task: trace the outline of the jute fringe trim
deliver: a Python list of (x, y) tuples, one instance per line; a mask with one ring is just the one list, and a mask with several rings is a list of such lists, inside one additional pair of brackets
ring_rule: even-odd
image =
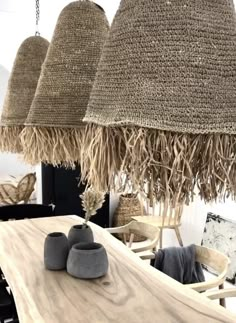
[(24, 126), (19, 126), (0, 126), (0, 150), (1, 152), (20, 153), (22, 152), (22, 147), (20, 139), (20, 134), (24, 128)]
[(32, 165), (42, 162), (47, 164), (51, 164), (54, 166), (63, 166), (67, 168), (75, 168), (75, 163), (79, 161), (81, 147), (83, 139), (84, 132), (84, 128), (74, 128), (38, 127), (31, 127), (29, 126), (24, 129), (21, 134), (21, 140), (24, 151), (23, 150), (24, 160)]
[[(218, 134), (197, 134), (177, 133), (146, 128), (130, 127), (106, 127), (90, 124), (86, 126), (85, 138), (81, 152), (81, 162), (82, 180), (87, 180), (88, 184), (101, 191), (122, 190), (131, 182), (133, 190), (148, 193), (146, 194), (153, 197), (159, 202), (170, 201), (173, 206), (183, 202), (187, 204), (193, 199), (195, 187), (199, 189), (201, 198), (207, 202), (217, 200), (223, 200), (230, 195), (234, 200), (236, 196), (236, 135)], [(146, 186), (150, 187), (147, 192)]]

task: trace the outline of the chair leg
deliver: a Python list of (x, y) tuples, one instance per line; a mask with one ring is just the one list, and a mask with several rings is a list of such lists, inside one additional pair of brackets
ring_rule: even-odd
[(160, 228), (160, 237), (159, 242), (160, 250), (162, 248), (163, 244), (163, 230), (164, 229)]
[[(219, 302), (221, 306), (226, 307), (226, 303), (225, 298), (221, 298), (220, 300), (219, 298)], [(223, 284), (219, 285), (219, 289), (224, 289), (224, 284), (222, 283)]]
[(178, 227), (176, 227), (174, 228), (179, 244), (179, 245), (183, 247), (183, 242), (181, 237), (180, 232)]
[(126, 234), (124, 232), (122, 235), (122, 241), (126, 246)]
[(134, 235), (132, 232), (130, 235), (129, 243), (128, 247), (131, 248), (132, 246), (132, 244), (134, 239)]

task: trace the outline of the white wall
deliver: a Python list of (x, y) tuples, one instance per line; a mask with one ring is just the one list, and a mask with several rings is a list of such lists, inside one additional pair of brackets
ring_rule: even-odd
[(9, 72), (4, 66), (0, 65), (0, 113), (1, 111), (1, 107), (3, 103), (3, 99), (5, 94), (7, 84), (9, 76)]
[[(20, 157), (14, 154), (12, 154), (0, 153), (0, 180), (4, 180), (8, 178), (11, 176), (19, 177), (30, 171), (32, 168), (20, 161)], [(0, 113), (1, 115), (3, 101), (4, 99), (6, 89), (9, 76), (9, 72), (4, 66), (0, 65)]]
[[(17, 50), (22, 41), (27, 37), (32, 36), (35, 32), (35, 0), (22, 0), (18, 1), (14, 0), (0, 0), (0, 41), (1, 45), (0, 58), (0, 64), (4, 66), (9, 70), (11, 70), (12, 64)], [(39, 28), (41, 35), (50, 41), (58, 16), (63, 8), (65, 6), (71, 2), (70, 0), (56, 0), (52, 1), (44, 0), (40, 0), (40, 15)], [(110, 23), (119, 5), (120, 0), (96, 0), (95, 2), (103, 7)]]

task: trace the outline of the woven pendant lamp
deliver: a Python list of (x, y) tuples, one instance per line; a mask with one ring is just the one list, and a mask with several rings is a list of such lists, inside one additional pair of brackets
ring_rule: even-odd
[(58, 19), (39, 82), (36, 92), (26, 123), (26, 127), (22, 133), (21, 137), (24, 148), (24, 159), (31, 164), (35, 164), (39, 162), (49, 163), (55, 165), (73, 166), (75, 162), (79, 159), (80, 148), (84, 130), (84, 124), (82, 121), (86, 111), (87, 105), (104, 42), (107, 37), (109, 28), (107, 20), (103, 9), (91, 1), (86, 0), (72, 2), (63, 9)]
[(228, 196), (236, 197), (236, 22), (233, 1), (209, 0), (122, 0), (113, 22), (109, 36), (104, 48), (84, 121), (88, 123), (82, 156), (82, 177), (99, 190), (108, 190), (116, 187), (117, 175), (124, 174), (135, 190), (144, 191), (149, 182), (149, 193), (158, 201), (169, 201), (176, 206), (176, 201), (188, 203), (193, 197), (195, 187), (199, 188), (201, 197), (206, 201), (223, 199)]
[(24, 41), (18, 50), (9, 80), (1, 117), (0, 126), (0, 151), (16, 153), (22, 152), (22, 148), (19, 136), (24, 127), (24, 123), (26, 119), (34, 96), (41, 69), (42, 64), (45, 58), (49, 43), (47, 40), (39, 36), (31, 36)]

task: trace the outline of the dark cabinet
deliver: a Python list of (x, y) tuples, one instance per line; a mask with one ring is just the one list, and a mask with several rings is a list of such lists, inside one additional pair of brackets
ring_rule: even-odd
[[(60, 167), (53, 167), (52, 165), (48, 165), (42, 164), (42, 182), (43, 204), (55, 204), (55, 215), (63, 215), (74, 214), (83, 217), (85, 213), (82, 208), (80, 195), (84, 192), (85, 184), (79, 184), (80, 176), (80, 167), (78, 166), (74, 169), (67, 169)], [(91, 221), (103, 227), (109, 227), (109, 195), (106, 195), (106, 198), (102, 208), (99, 210), (95, 216), (91, 218)]]

